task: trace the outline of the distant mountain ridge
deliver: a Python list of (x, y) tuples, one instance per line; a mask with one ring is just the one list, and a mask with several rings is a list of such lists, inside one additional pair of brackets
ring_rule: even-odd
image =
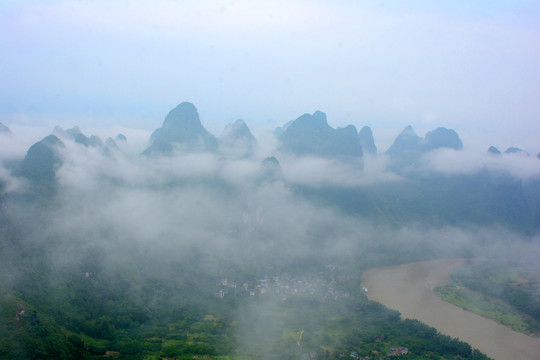
[(286, 153), (302, 156), (306, 155), (336, 158), (361, 158), (363, 154), (362, 147), (359, 140), (357, 131), (355, 126), (351, 125), (344, 128), (339, 128), (335, 129), (328, 125), (327, 121), (326, 114), (320, 111), (316, 111), (311, 115), (306, 113), (295, 120), (289, 125), (279, 137), (280, 145), (280, 150)]
[(6, 134), (10, 134), (12, 133), (10, 129), (7, 126), (0, 122), (0, 133)]
[[(493, 176), (488, 169), (480, 169), (474, 173), (459, 175), (445, 174), (434, 171), (429, 173), (420, 161), (424, 155), (437, 149), (462, 150), (463, 143), (455, 130), (439, 127), (426, 133), (424, 138), (417, 135), (412, 126), (407, 126), (397, 137), (386, 153), (391, 160), (384, 170), (407, 180), (401, 183), (387, 182), (371, 185), (299, 185), (293, 181), (287, 182), (288, 163), (283, 160), (284, 168), (280, 165), (281, 155), (320, 157), (325, 159), (324, 164), (337, 159), (339, 166), (363, 165), (363, 153), (378, 156), (371, 128), (365, 126), (358, 132), (353, 124), (342, 128), (334, 128), (328, 124), (326, 115), (320, 111), (302, 115), (282, 128), (275, 147), (263, 153), (246, 123), (240, 119), (226, 126), (221, 136), (217, 138), (205, 129), (193, 104), (184, 102), (170, 111), (160, 127), (152, 135), (148, 147), (143, 153), (152, 162), (153, 157), (204, 152), (214, 154), (219, 164), (230, 164), (230, 160), (242, 160), (241, 165), (257, 164), (258, 168), (250, 174), (255, 186), (276, 183), (289, 185), (296, 194), (305, 195), (307, 200), (320, 199), (324, 203), (345, 210), (347, 214), (360, 214), (364, 216), (376, 216), (389, 222), (402, 223), (410, 219), (430, 219), (443, 222), (447, 220), (483, 223), (495, 222), (506, 223), (531, 231), (540, 228), (540, 179), (522, 183), (506, 175)], [(121, 133), (114, 139), (110, 137), (104, 142), (94, 134), (87, 138), (78, 126), (65, 130), (56, 126), (54, 133), (32, 145), (22, 162), (14, 164), (13, 175), (26, 178), (35, 189), (35, 193), (46, 192), (36, 184), (56, 185), (56, 173), (68, 156), (67, 151), (78, 150), (82, 154), (97, 153), (114, 160), (116, 154), (122, 155), (117, 143), (123, 143), (127, 140)], [(503, 154), (492, 145), (487, 152), (518, 161), (517, 156), (529, 155), (518, 147), (510, 147)], [(226, 183), (227, 179), (221, 179), (218, 172), (205, 179), (207, 184)], [(351, 172), (360, 176), (362, 172)], [(497, 209), (495, 215), (490, 209)]]
[(222, 135), (218, 140), (219, 152), (231, 158), (247, 158), (253, 155), (257, 145), (257, 141), (243, 120), (239, 119), (233, 123), (226, 126)]
[(160, 128), (156, 129), (151, 135), (149, 147), (142, 153), (146, 155), (171, 155), (175, 150), (186, 152), (215, 152), (217, 149), (217, 139), (205, 129), (201, 123), (197, 110), (193, 104), (188, 102), (183, 102), (169, 112)]
[(507, 154), (518, 154), (524, 156), (530, 156), (530, 154), (522, 149), (517, 147), (510, 147), (506, 149), (504, 153)]
[(65, 145), (59, 138), (54, 135), (49, 135), (31, 146), (28, 150), (26, 155), (19, 167), (18, 174), (24, 177), (33, 183), (48, 182), (53, 182), (55, 179), (56, 171), (62, 163), (58, 150), (65, 147)]
[(387, 149), (386, 154), (390, 156), (392, 160), (392, 167), (395, 169), (402, 167), (411, 165), (418, 161), (424, 154), (430, 151), (443, 148), (453, 149), (457, 151), (463, 149), (463, 144), (458, 134), (454, 130), (440, 127), (426, 133), (424, 138), (418, 136), (411, 125), (408, 125), (396, 138), (392, 145)]
[(369, 126), (365, 126), (360, 130), (359, 135), (359, 140), (362, 147), (364, 153), (372, 154), (372, 155), (377, 153), (377, 149), (375, 145), (373, 134), (371, 129)]
[(425, 152), (440, 148), (450, 148), (456, 150), (460, 150), (463, 148), (463, 144), (459, 136), (454, 130), (441, 127), (427, 133), (424, 139), (418, 136), (411, 125), (408, 125), (397, 137), (392, 145), (386, 152), (391, 156), (398, 156), (406, 152)]
[(411, 125), (408, 125), (396, 138), (391, 146), (387, 149), (386, 154), (393, 156), (402, 156), (407, 153), (412, 152), (419, 152), (421, 149), (422, 138), (418, 136)]
[(488, 152), (495, 155), (501, 155), (501, 153), (499, 149), (494, 146), (490, 146), (488, 149)]
[(463, 145), (462, 141), (456, 131), (452, 129), (448, 129), (443, 127), (439, 127), (427, 133), (426, 134), (423, 143), (423, 150), (428, 151), (441, 148), (447, 148), (457, 150), (463, 150)]

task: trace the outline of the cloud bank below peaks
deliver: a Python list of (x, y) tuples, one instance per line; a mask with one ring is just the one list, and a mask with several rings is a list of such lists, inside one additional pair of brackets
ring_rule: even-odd
[(456, 151), (449, 149), (439, 149), (424, 155), (419, 166), (420, 170), (435, 171), (445, 175), (469, 175), (486, 170), (494, 175), (507, 175), (517, 179), (526, 180), (540, 178), (540, 162), (538, 158), (525, 156), (521, 156), (518, 154), (511, 154), (495, 155), (486, 151), (481, 153), (469, 150)]

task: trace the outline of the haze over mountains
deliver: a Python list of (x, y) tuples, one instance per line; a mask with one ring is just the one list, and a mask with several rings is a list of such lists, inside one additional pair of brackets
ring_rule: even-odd
[[(370, 267), (449, 257), (505, 257), (536, 265), (540, 224), (540, 160), (515, 151), (495, 155), (493, 148), (478, 154), (468, 151), (455, 130), (438, 127), (421, 137), (408, 125), (386, 151), (376, 148), (376, 137), (370, 127), (332, 127), (323, 111), (306, 114), (257, 139), (243, 120), (237, 118), (217, 137), (206, 130), (193, 103), (183, 103), (172, 109), (142, 148), (128, 151), (131, 139), (119, 133), (103, 139), (75, 126), (66, 130), (57, 126), (51, 134), (27, 148), (23, 157), (0, 157), (0, 290), (7, 296), (0, 301), (3, 317), (0, 326), (0, 357), (27, 359), (38, 341), (48, 353), (64, 349), (56, 358), (73, 358), (73, 351), (87, 351), (81, 358), (96, 359), (115, 351), (127, 358), (135, 353), (162, 355), (198, 350), (203, 354), (259, 354), (253, 358), (281, 360), (283, 353), (302, 356), (316, 350), (327, 360), (329, 321), (329, 309), (341, 309), (343, 317), (357, 316), (374, 330), (359, 342), (351, 337), (358, 325), (340, 323), (341, 335), (331, 337), (334, 358), (342, 352), (341, 344), (380, 344), (373, 339), (385, 328), (389, 335), (379, 346), (393, 347), (399, 325), (407, 336), (418, 336), (431, 347), (414, 348), (418, 354), (443, 354), (445, 350), (434, 350), (433, 330), (427, 336), (386, 309), (369, 302), (360, 289), (360, 272)], [(266, 299), (263, 291), (270, 282), (297, 289), (300, 299), (280, 291)], [(283, 334), (304, 331), (303, 346), (298, 346), (298, 334), (283, 347)], [(197, 346), (186, 347), (187, 334), (197, 334)], [(10, 145), (19, 135), (5, 132), (0, 137)], [(284, 305), (290, 312), (286, 319), (272, 314), (282, 313)], [(465, 346), (452, 341), (452, 349)], [(461, 353), (474, 356), (470, 348)]]
[[(453, 258), (487, 260), (489, 267), (469, 266), (467, 279), (491, 291), (484, 294), (498, 306), (503, 301), (522, 313), (526, 331), (540, 334), (540, 142), (540, 109), (537, 98), (540, 91), (540, 3), (533, 1), (468, 2), (400, 1), (140, 1), (12, 1), (0, 1), (0, 74), (0, 285), (0, 360), (165, 360), (346, 360), (394, 358), (462, 360), (488, 360), (479, 344), (453, 338), (368, 298), (363, 277), (372, 268)], [(395, 279), (383, 283), (383, 288), (416, 288)], [(473, 327), (458, 325), (451, 316), (447, 324), (458, 329)], [(516, 360), (528, 347), (519, 345)], [(455, 295), (468, 287), (459, 282)], [(398, 301), (411, 300), (404, 292)]]
[[(216, 174), (207, 173), (207, 182), (228, 181), (218, 171), (238, 171), (235, 167), (244, 167), (244, 179), (250, 181), (264, 178), (279, 179), (289, 186), (295, 194), (328, 206), (335, 206), (350, 216), (361, 216), (396, 225), (408, 222), (423, 222), (442, 225), (464, 223), (487, 224), (500, 224), (525, 233), (532, 233), (540, 229), (540, 202), (538, 184), (538, 163), (526, 163), (530, 169), (525, 178), (520, 178), (515, 169), (523, 165), (520, 159), (529, 154), (518, 148), (508, 148), (498, 164), (496, 158), (490, 159), (488, 154), (501, 154), (493, 145), (483, 154), (475, 154), (481, 162), (472, 168), (454, 167), (453, 162), (467, 154), (463, 152), (464, 146), (456, 130), (439, 127), (427, 133), (424, 138), (417, 135), (412, 126), (407, 126), (384, 153), (378, 153), (371, 128), (364, 126), (359, 132), (353, 124), (340, 129), (329, 126), (325, 113), (320, 111), (303, 115), (274, 131), (276, 145), (267, 153), (260, 153), (257, 141), (244, 121), (239, 120), (227, 126), (221, 136), (217, 138), (205, 129), (193, 104), (184, 101), (168, 113), (161, 127), (152, 132), (147, 148), (141, 153), (149, 164), (162, 158), (181, 158), (198, 157), (213, 164), (236, 169), (218, 170)], [(56, 185), (55, 176), (74, 147), (63, 145), (67, 142), (96, 150), (105, 157), (114, 159), (126, 158), (118, 144), (128, 140), (120, 133), (114, 141), (110, 136), (105, 142), (95, 135), (87, 136), (76, 126), (67, 130), (56, 127), (53, 134), (33, 145), (19, 165), (13, 170), (13, 175), (28, 179), (31, 184), (47, 184), (52, 190)], [(190, 178), (190, 168), (183, 168), (183, 176)]]
[(350, 159), (361, 158), (363, 153), (356, 128), (352, 125), (342, 128), (335, 129), (329, 126), (327, 122), (326, 115), (320, 111), (316, 111), (313, 115), (305, 114), (298, 118), (289, 125), (279, 137), (281, 148), (280, 150), (293, 155), (302, 156), (307, 155), (325, 157)]
[(144, 153), (147, 155), (160, 154), (172, 154), (175, 147), (182, 151), (205, 152), (215, 152), (217, 149), (217, 142), (214, 136), (207, 131), (203, 126), (200, 121), (198, 113), (194, 105), (188, 102), (184, 102), (169, 112), (165, 119), (161, 128), (155, 130), (152, 134), (150, 140), (150, 145)]
[(6, 126), (2, 123), (0, 123), (0, 133), (6, 134), (7, 133), (11, 133), (11, 130)]

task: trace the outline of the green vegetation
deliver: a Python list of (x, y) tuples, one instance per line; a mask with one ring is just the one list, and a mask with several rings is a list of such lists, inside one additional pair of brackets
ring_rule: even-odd
[[(131, 323), (127, 326), (104, 312), (94, 322), (82, 319), (66, 321), (67, 316), (75, 316), (84, 309), (78, 308), (69, 313), (62, 313), (61, 307), (69, 307), (69, 303), (60, 304), (47, 312), (15, 299), (3, 303), (2, 329), (0, 347), (0, 359), (100, 359), (106, 356), (119, 359), (159, 359), (163, 358), (190, 359), (198, 358), (217, 359), (265, 358), (278, 359), (292, 359), (313, 351), (321, 359), (350, 358), (348, 354), (355, 353), (367, 355), (388, 354), (392, 347), (406, 346), (412, 354), (407, 358), (486, 359), (463, 342), (438, 334), (436, 330), (414, 320), (401, 321), (399, 313), (387, 309), (360, 296), (339, 300), (310, 295), (292, 297), (286, 301), (278, 302), (274, 299), (254, 298), (244, 304), (244, 310), (240, 312), (239, 321), (228, 322), (222, 317), (214, 314), (203, 316), (189, 310), (174, 322), (149, 321), (145, 323)], [(217, 305), (221, 300), (210, 297), (205, 300), (207, 308)], [(56, 318), (49, 316), (48, 312), (56, 313)], [(238, 337), (228, 336), (232, 333)]]
[(318, 204), (335, 206), (348, 214), (355, 214), (391, 226), (401, 226), (415, 222), (425, 223), (431, 226), (475, 224), (488, 226), (493, 225), (502, 226), (519, 233), (534, 234), (540, 229), (540, 202), (532, 201), (538, 197), (538, 185), (528, 185), (510, 177), (494, 177), (485, 171), (471, 176), (457, 175), (453, 176), (429, 175), (417, 173), (404, 174), (408, 181), (404, 182), (374, 184), (366, 187), (323, 186), (325, 187), (296, 186), (293, 190), (305, 198)]
[(531, 265), (514, 263), (492, 260), (468, 262), (457, 268), (452, 275), (452, 280), (461, 285), (495, 298), (502, 300), (538, 322), (540, 322), (540, 279), (538, 276), (538, 269), (531, 268)]
[[(358, 269), (349, 271), (343, 268), (331, 271), (323, 268), (309, 283), (321, 285), (310, 290), (291, 294), (285, 299), (277, 293), (258, 293), (253, 297), (242, 288), (231, 288), (226, 297), (214, 297), (218, 277), (211, 277), (197, 265), (196, 255), (190, 254), (179, 261), (167, 261), (162, 264), (148, 263), (141, 257), (113, 268), (102, 262), (101, 250), (95, 248), (87, 253), (75, 264), (56, 268), (49, 266), (32, 250), (25, 249), (26, 258), (20, 254), (16, 260), (28, 265), (20, 268), (17, 281), (11, 283), (10, 295), (1, 299), (0, 338), (0, 359), (148, 359), (172, 358), (177, 359), (296, 359), (314, 354), (318, 359), (352, 359), (364, 356), (384, 358), (396, 348), (408, 348), (407, 359), (488, 359), (465, 343), (440, 334), (434, 329), (414, 320), (402, 320), (399, 313), (367, 299), (358, 283), (362, 273)], [(248, 272), (237, 272), (237, 276), (243, 276), (250, 284), (255, 276)], [(154, 276), (159, 273), (178, 274), (167, 279)]]
[(486, 357), (475, 351), (467, 344), (440, 334), (435, 329), (415, 320), (401, 320), (399, 313), (388, 309), (377, 303), (368, 300), (360, 294), (338, 300), (299, 296), (278, 304), (274, 307), (260, 304), (253, 309), (257, 314), (256, 319), (273, 331), (261, 333), (257, 328), (248, 327), (244, 334), (248, 343), (243, 345), (244, 352), (255, 358), (260, 358), (264, 355), (271, 359), (293, 359), (314, 352), (318, 359), (353, 359), (355, 353), (360, 357), (384, 358), (390, 353), (392, 348), (406, 347), (409, 352), (407, 359), (486, 359)]
[(488, 297), (454, 285), (446, 285), (434, 289), (435, 294), (444, 300), (463, 309), (494, 320), (504, 325), (509, 326), (515, 331), (531, 334), (537, 332), (540, 328), (538, 324), (506, 304)]
[[(372, 359), (381, 359), (402, 348), (404, 359), (488, 359), (468, 344), (438, 333), (436, 329), (414, 320), (402, 320), (400, 314), (366, 298), (361, 289), (362, 270), (367, 267), (409, 261), (428, 254), (412, 247), (402, 251), (393, 244), (377, 244), (372, 256), (364, 256), (365, 247), (351, 248), (351, 252), (341, 256), (322, 254), (318, 257), (285, 257), (276, 244), (253, 256), (235, 259), (240, 246), (228, 253), (189, 246), (160, 247), (113, 237), (105, 226), (90, 234), (75, 231), (56, 234), (47, 233), (47, 217), (38, 215), (47, 212), (47, 208), (38, 206), (35, 213), (25, 208), (20, 219), (0, 215), (0, 359), (18, 360), (37, 359), (227, 359), (232, 360), (317, 358), (322, 359), (356, 359), (368, 356)], [(312, 228), (316, 241), (330, 236), (335, 229)], [(234, 280), (223, 288), (224, 279)], [(271, 283), (267, 289), (260, 284)]]
[(456, 268), (452, 275), (453, 284), (435, 289), (435, 293), (443, 299), (464, 309), (495, 320), (504, 325), (510, 326), (516, 331), (532, 334), (540, 332), (540, 281), (537, 270), (531, 269), (529, 265), (491, 260), (480, 260), (476, 261), (470, 261)]

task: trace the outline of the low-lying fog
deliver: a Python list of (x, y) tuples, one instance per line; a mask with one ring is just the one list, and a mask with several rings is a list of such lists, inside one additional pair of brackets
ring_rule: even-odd
[[(519, 257), (538, 253), (538, 235), (528, 236), (517, 234), (498, 226), (432, 226), (428, 223), (413, 222), (391, 227), (349, 214), (334, 207), (324, 206), (296, 194), (292, 189), (297, 185), (306, 185), (314, 188), (328, 186), (359, 187), (385, 183), (391, 184), (410, 181), (388, 170), (387, 155), (365, 156), (362, 168), (338, 161), (314, 157), (278, 156), (282, 171), (280, 178), (268, 179), (261, 162), (264, 157), (277, 154), (270, 150), (275, 143), (261, 145), (257, 157), (246, 159), (232, 160), (210, 153), (177, 154), (173, 156), (147, 157), (138, 155), (141, 149), (125, 144), (111, 156), (104, 156), (100, 150), (65, 140), (66, 148), (62, 150), (63, 164), (57, 171), (58, 190), (56, 198), (35, 216), (41, 220), (32, 221), (28, 229), (38, 241), (46, 242), (53, 238), (61, 239), (62, 248), (50, 252), (51, 260), (65, 262), (76, 258), (77, 254), (63, 254), (70, 248), (104, 246), (114, 261), (121, 261), (124, 247), (138, 246), (143, 256), (152, 253), (173, 257), (187, 247), (195, 247), (210, 258), (223, 257), (232, 262), (250, 261), (256, 263), (258, 258), (276, 257), (282, 261), (293, 261), (297, 259), (320, 259), (324, 262), (332, 259), (358, 257), (376, 257), (379, 248), (395, 252), (395, 258), (409, 259), (411, 252), (417, 252), (416, 259), (458, 256), (475, 257), (519, 253)], [(505, 174), (525, 181), (540, 176), (540, 161), (532, 157), (508, 156), (501, 158), (466, 151), (438, 150), (425, 155), (418, 168), (422, 171), (446, 174), (469, 174), (482, 170), (496, 175)], [(0, 172), (7, 193), (19, 194), (28, 186), (22, 179), (13, 177), (5, 166), (23, 155), (28, 142), (16, 135), (3, 139), (1, 152), (4, 165)], [(20, 213), (21, 219), (30, 219), (26, 213)]]

